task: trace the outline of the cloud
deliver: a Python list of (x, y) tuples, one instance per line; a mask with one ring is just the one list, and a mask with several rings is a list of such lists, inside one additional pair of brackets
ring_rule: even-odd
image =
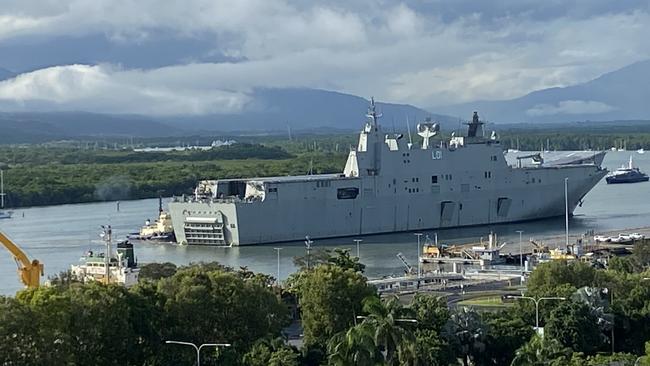
[[(483, 99), (510, 99), (538, 89), (584, 82), (610, 70), (650, 57), (645, 34), (650, 33), (650, 17), (648, 3), (640, 0), (612, 1), (549, 1), (541, 5), (534, 0), (454, 1), (409, 1), (394, 3), (377, 0), (315, 2), (287, 0), (191, 0), (163, 3), (153, 0), (4, 0), (0, 15), (0, 67), (26, 69), (21, 77), (0, 83), (0, 107), (4, 109), (77, 109), (136, 113), (177, 114), (231, 113), (244, 109), (254, 87), (315, 87), (431, 107)], [(87, 44), (95, 37), (104, 37), (112, 51), (100, 52)], [(46, 45), (57, 55), (49, 56), (41, 51)], [(60, 43), (66, 46), (59, 55), (55, 46)], [(178, 44), (192, 43), (191, 49)], [(164, 53), (164, 63), (156, 57)]]
[(0, 107), (4, 110), (14, 111), (45, 110), (83, 110), (107, 113), (129, 113), (151, 115), (179, 115), (183, 114), (198, 115), (214, 113), (238, 113), (250, 99), (243, 93), (213, 88), (201, 88), (200, 84), (191, 86), (179, 79), (159, 77), (155, 73), (165, 73), (161, 70), (151, 71), (132, 70), (127, 71), (104, 65), (91, 66), (85, 65), (69, 65), (48, 68), (20, 75), (16, 78), (0, 82)]
[(527, 116), (535, 117), (562, 114), (600, 114), (614, 110), (617, 108), (601, 102), (595, 101), (571, 100), (565, 100), (567, 101), (562, 101), (554, 105), (548, 104), (539, 104), (526, 111)]

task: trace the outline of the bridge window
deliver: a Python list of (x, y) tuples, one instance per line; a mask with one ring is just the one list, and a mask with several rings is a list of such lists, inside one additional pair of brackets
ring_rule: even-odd
[(348, 188), (339, 188), (337, 191), (337, 198), (340, 199), (356, 199), (359, 193), (359, 189), (355, 187), (350, 187)]

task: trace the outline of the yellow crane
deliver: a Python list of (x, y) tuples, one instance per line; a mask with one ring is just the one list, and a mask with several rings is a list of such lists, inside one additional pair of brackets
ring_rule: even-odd
[(13, 256), (18, 266), (18, 272), (21, 282), (28, 288), (36, 288), (40, 286), (40, 278), (44, 273), (44, 266), (36, 258), (30, 261), (26, 254), (11, 240), (2, 232), (0, 230), (0, 242)]

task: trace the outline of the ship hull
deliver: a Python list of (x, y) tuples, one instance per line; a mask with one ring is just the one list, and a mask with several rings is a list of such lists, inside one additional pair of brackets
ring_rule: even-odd
[[(367, 116), (368, 120), (360, 131), (357, 148), (351, 149), (342, 174), (232, 179), (199, 182), (193, 197), (175, 199), (169, 206), (175, 235), (179, 244), (237, 246), (301, 240), (305, 238), (330, 238), (505, 223), (547, 218), (571, 213), (593, 186), (606, 175), (607, 170), (600, 167), (604, 153), (571, 154), (553, 164), (539, 154), (516, 156), (514, 164), (508, 162), (495, 132), (487, 139), (476, 111), (471, 119), (466, 136), (453, 135), (449, 141), (431, 139), (438, 134), (439, 126), (429, 120), (417, 125), (416, 132), (423, 139), (419, 147), (403, 139), (401, 134), (385, 134), (377, 122), (378, 114), (372, 100)], [(532, 166), (525, 163), (532, 158)]]
[(614, 176), (610, 177), (606, 177), (606, 180), (607, 184), (620, 184), (631, 183), (646, 182), (650, 180), (650, 178), (646, 176), (624, 177), (619, 177)]
[[(170, 202), (170, 209), (177, 239), (180, 244), (235, 245), (250, 245), (301, 240), (308, 235), (313, 238), (346, 237), (421, 230), (429, 230), (525, 221), (561, 216), (565, 214), (564, 178), (568, 178), (569, 213), (573, 211), (587, 193), (607, 172), (593, 165), (514, 170), (508, 171), (512, 176), (504, 180), (504, 184), (468, 188), (466, 184), (441, 186), (427, 184), (413, 193), (389, 194), (377, 190), (378, 186), (388, 186), (382, 177), (369, 177), (331, 180), (330, 189), (320, 192), (310, 184), (294, 188), (301, 193), (291, 197), (251, 202)], [(205, 241), (190, 240), (185, 236), (187, 217), (212, 217), (218, 212), (221, 218), (224, 241), (218, 243)], [(359, 187), (360, 196), (352, 200), (331, 199), (337, 187)]]

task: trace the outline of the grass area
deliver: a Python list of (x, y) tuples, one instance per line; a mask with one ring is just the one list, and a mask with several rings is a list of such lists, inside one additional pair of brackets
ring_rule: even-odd
[(491, 295), (493, 296), (478, 297), (470, 299), (464, 300), (458, 303), (458, 305), (473, 306), (496, 307), (505, 307), (512, 306), (512, 303), (505, 303), (502, 301), (500, 296), (495, 296)]

